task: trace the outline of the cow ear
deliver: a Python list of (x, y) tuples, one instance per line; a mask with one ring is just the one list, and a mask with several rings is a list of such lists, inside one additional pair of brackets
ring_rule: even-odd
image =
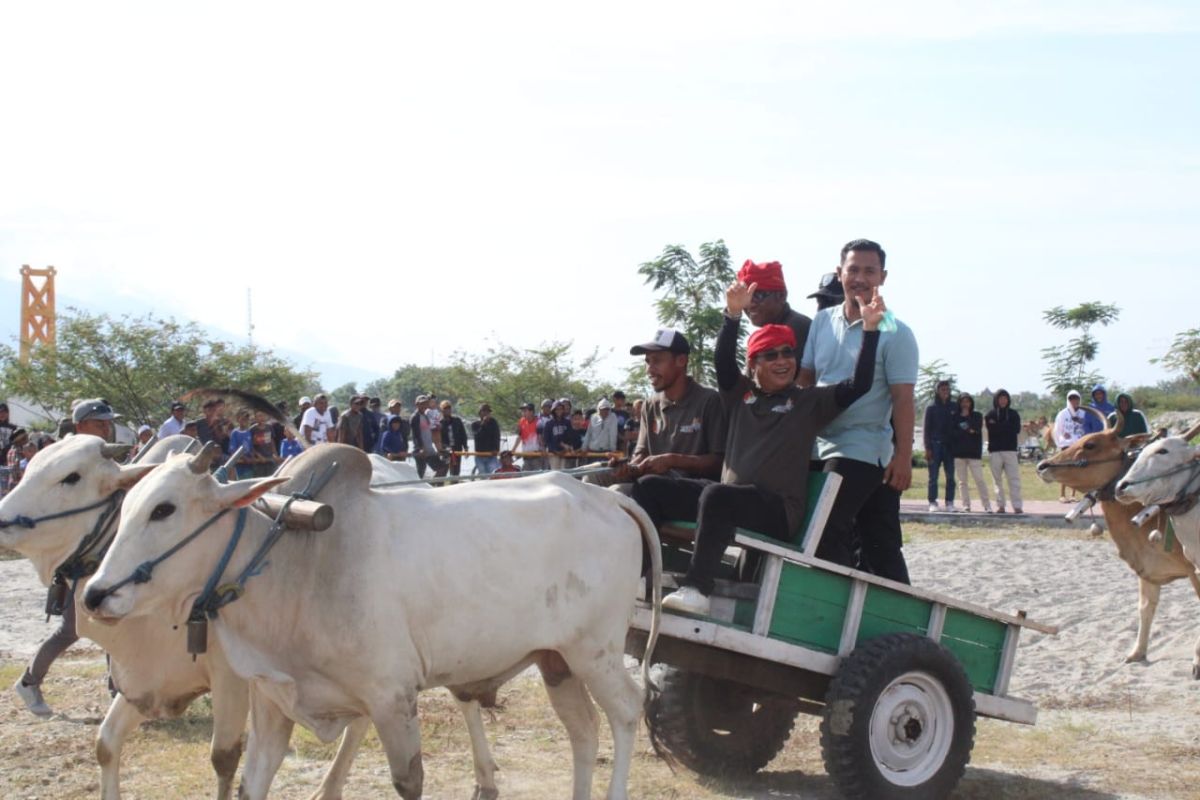
[(1126, 447), (1138, 447), (1142, 445), (1151, 438), (1151, 434), (1147, 433), (1139, 433), (1122, 438), (1122, 440), (1126, 445)]
[(221, 507), (242, 508), (249, 506), (271, 489), (288, 481), (289, 477), (272, 477), (258, 480), (251, 480), (235, 481), (220, 487), (218, 491)]
[(157, 464), (133, 464), (120, 466), (120, 474), (117, 481), (117, 488), (127, 490), (133, 486), (150, 472), (158, 466)]

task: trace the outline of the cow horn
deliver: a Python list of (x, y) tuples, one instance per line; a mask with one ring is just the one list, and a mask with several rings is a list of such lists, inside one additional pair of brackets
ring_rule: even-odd
[(200, 452), (190, 458), (188, 464), (192, 472), (202, 475), (207, 474), (214, 459), (219, 453), (219, 449), (216, 443), (210, 441), (202, 448)]
[(1124, 429), (1124, 416), (1120, 410), (1116, 409), (1114, 412), (1115, 416), (1115, 421), (1112, 425), (1108, 426), (1108, 430), (1119, 431)]
[(123, 444), (115, 444), (105, 443), (101, 445), (101, 453), (104, 458), (116, 461), (123, 461), (128, 455), (131, 449), (131, 445)]
[(1197, 435), (1200, 434), (1200, 420), (1187, 430), (1180, 435), (1185, 441), (1189, 441)]

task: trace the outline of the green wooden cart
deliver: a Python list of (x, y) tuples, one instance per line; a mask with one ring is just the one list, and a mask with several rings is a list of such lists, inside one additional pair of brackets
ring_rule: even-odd
[[(945, 797), (961, 778), (973, 747), (975, 715), (1033, 725), (1037, 718), (1034, 704), (1007, 694), (1020, 634), (1024, 627), (1052, 635), (1058, 629), (1028, 620), (1022, 610), (1010, 615), (817, 559), (815, 553), (841, 479), (836, 474), (810, 476), (808, 513), (800, 543), (792, 545), (740, 528), (725, 561), (725, 576), (718, 581), (709, 617), (664, 612), (655, 658), (660, 694), (651, 704), (647, 718), (655, 741), (679, 762), (702, 774), (724, 776), (753, 773), (766, 765), (785, 744), (798, 712), (821, 715), (821, 745), (827, 770), (846, 797), (879, 800)], [(664, 591), (674, 590), (679, 571), (686, 569), (695, 524), (682, 522), (663, 525)], [(629, 655), (643, 656), (651, 611), (643, 601), (637, 606), (627, 644)]]

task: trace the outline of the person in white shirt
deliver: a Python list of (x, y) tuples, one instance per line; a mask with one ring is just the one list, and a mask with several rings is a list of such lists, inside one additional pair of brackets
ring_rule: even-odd
[(328, 433), (332, 426), (332, 416), (329, 411), (328, 397), (324, 394), (317, 394), (314, 399), (312, 406), (305, 411), (301, 420), (301, 431), (302, 437), (307, 446), (322, 443), (328, 441)]
[[(1079, 439), (1084, 435), (1084, 421), (1087, 413), (1080, 406), (1082, 397), (1078, 391), (1072, 390), (1067, 393), (1067, 406), (1059, 412), (1055, 419), (1053, 432), (1056, 445), (1061, 450), (1069, 446)], [(1066, 497), (1066, 484), (1060, 484), (1060, 502), (1066, 503), (1073, 502), (1076, 496), (1076, 490), (1071, 487), (1071, 498)]]
[(160, 440), (172, 435), (181, 434), (185, 423), (186, 405), (181, 402), (173, 402), (170, 408), (171, 416), (166, 419), (157, 432), (157, 438)]
[(617, 450), (620, 424), (619, 418), (613, 413), (611, 404), (607, 398), (602, 398), (597, 405), (597, 412), (591, 418), (582, 446), (582, 450), (598, 453), (610, 453)]

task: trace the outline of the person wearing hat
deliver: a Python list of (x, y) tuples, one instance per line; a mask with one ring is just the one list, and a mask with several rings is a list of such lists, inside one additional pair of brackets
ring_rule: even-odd
[[(1081, 396), (1079, 392), (1073, 389), (1067, 393), (1067, 404), (1056, 416), (1054, 424), (1053, 433), (1056, 446), (1061, 450), (1068, 447), (1082, 437), (1085, 433), (1085, 421), (1087, 414), (1081, 407)], [(1060, 484), (1060, 502), (1067, 503), (1075, 501), (1076, 491), (1072, 486), (1070, 498), (1066, 493), (1066, 484)]]
[[(491, 475), (500, 465), (498, 456), (501, 446), (501, 431), (499, 423), (492, 415), (491, 405), (485, 402), (478, 407), (478, 419), (472, 422), (471, 426), (474, 439), (473, 450), (477, 453), (474, 459), (476, 473), (483, 475)], [(493, 455), (482, 455), (489, 452)]]
[(98, 436), (106, 441), (111, 442), (114, 434), (114, 420), (119, 419), (120, 415), (114, 413), (110, 405), (105, 400), (97, 398), (82, 401), (75, 406), (72, 413), (72, 419), (76, 434), (88, 434)]
[(809, 461), (818, 431), (868, 391), (874, 378), (878, 326), (887, 308), (878, 293), (860, 306), (865, 330), (853, 377), (833, 385), (803, 388), (796, 386), (797, 356), (795, 332), (785, 324), (762, 325), (747, 341), (747, 372), (739, 370), (736, 353), (742, 314), (753, 301), (754, 285), (737, 282), (727, 289), (726, 317), (715, 346), (715, 360), (722, 401), (729, 414), (725, 457), (720, 482), (649, 475), (634, 485), (633, 496), (657, 526), (671, 519), (696, 520), (697, 527), (692, 559), (680, 589), (664, 599), (662, 607), (702, 615), (710, 613), (709, 598), (725, 552), (739, 526), (785, 541), (794, 541), (801, 531), (807, 502)]
[(780, 262), (757, 263), (747, 259), (737, 274), (737, 281), (744, 286), (756, 285), (751, 304), (745, 310), (753, 326), (760, 327), (769, 324), (784, 324), (793, 330), (799, 351), (803, 352), (811, 324), (810, 318), (790, 308), (787, 302), (787, 289)]
[(298, 414), (293, 417), (293, 425), (297, 431), (301, 430), (301, 425), (304, 414), (313, 405), (311, 397), (306, 396), (301, 396), (298, 401), (299, 410)]
[(551, 410), (553, 415), (545, 423), (542, 429), (542, 434), (545, 451), (548, 455), (550, 470), (562, 470), (571, 466), (566, 454), (569, 449), (572, 438), (572, 426), (565, 399), (561, 399), (554, 402)]
[(400, 432), (405, 442), (404, 452), (407, 458), (408, 442), (411, 437), (409, 421), (408, 417), (404, 414), (402, 401), (396, 398), (393, 398), (388, 401), (387, 409), (388, 413), (381, 429), (381, 436), (378, 451), (383, 454), (383, 450), (382, 435), (390, 431), (391, 425), (391, 420), (393, 416), (399, 418), (400, 422)]
[(171, 403), (170, 410), (170, 416), (163, 422), (158, 431), (157, 435), (159, 439), (164, 439), (173, 435), (181, 434), (185, 423), (186, 407), (184, 403), (176, 401)]
[(615, 484), (629, 483), (649, 475), (667, 475), (696, 478), (714, 478), (719, 475), (724, 452), (726, 433), (725, 415), (718, 392), (697, 382), (688, 375), (690, 344), (683, 334), (673, 329), (666, 328), (657, 330), (651, 341), (631, 347), (630, 354), (644, 357), (646, 374), (656, 393), (642, 404), (637, 418), (638, 440), (629, 462), (612, 461), (613, 471), (609, 476), (595, 476), (593, 482)]
[(592, 416), (582, 443), (582, 450), (597, 453), (611, 453), (618, 449), (620, 438), (620, 420), (613, 412), (611, 402), (606, 398), (601, 398), (597, 405), (596, 413)]
[(439, 407), (440, 413), (441, 444), (443, 451), (449, 450), (448, 468), (446, 474), (457, 476), (461, 474), (462, 453), (468, 449), (468, 439), (466, 427), (461, 417), (454, 414), (451, 400), (442, 400)]
[(394, 405), (390, 405), (389, 410), (394, 409), (388, 418), (387, 423), (380, 437), (378, 453), (391, 461), (406, 461), (409, 453), (407, 422), (401, 414), (402, 405), (396, 400)]
[[(819, 545), (816, 556), (845, 566), (856, 567), (901, 583), (909, 583), (900, 522), (900, 496), (912, 482), (912, 451), (915, 423), (914, 389), (919, 369), (919, 354), (915, 335), (907, 325), (888, 314), (886, 329), (880, 332), (874, 381), (868, 393), (824, 428), (817, 437), (816, 454), (826, 472), (835, 472), (843, 478)], [(886, 253), (878, 243), (860, 238), (842, 247), (837, 272), (846, 297), (843, 303), (816, 313), (801, 360), (798, 382), (801, 387), (837, 384), (853, 375), (864, 335), (862, 308), (887, 280)]]
[(821, 278), (817, 291), (809, 295), (807, 299), (817, 299), (817, 310), (820, 311), (843, 303), (845, 298), (841, 282), (836, 272), (825, 273)]
[(444, 474), (446, 466), (440, 457), (433, 435), (433, 426), (427, 413), (431, 402), (429, 395), (421, 394), (415, 398), (416, 408), (409, 421), (412, 438), (412, 450), (419, 477), (424, 478), (427, 467), (434, 470), (435, 475)]
[(137, 455), (155, 435), (154, 430), (149, 425), (143, 424), (136, 430), (136, 439), (130, 453), (131, 458)]

